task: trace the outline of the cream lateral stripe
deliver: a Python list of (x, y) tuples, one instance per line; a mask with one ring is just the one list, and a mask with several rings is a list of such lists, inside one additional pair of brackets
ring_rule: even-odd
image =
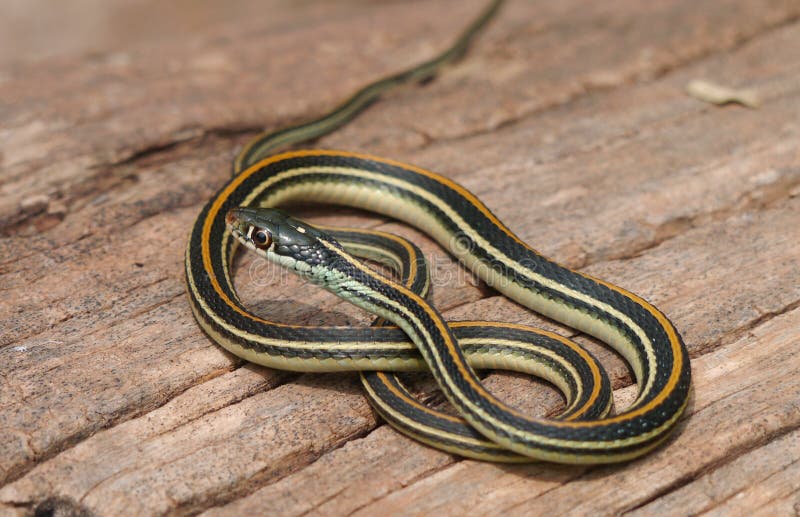
[[(246, 207), (252, 205), (254, 200), (259, 198), (264, 191), (279, 181), (308, 174), (312, 172), (338, 174), (386, 183), (409, 191), (435, 205), (462, 228), (470, 228), (472, 239), (511, 269), (518, 270), (518, 264), (482, 238), (469, 224), (447, 205), (442, 203), (433, 194), (406, 181), (359, 169), (344, 167), (301, 167), (284, 171), (266, 180), (249, 194), (243, 203)], [(556, 283), (529, 269), (525, 270), (530, 279), (552, 290), (564, 293), (568, 296), (595, 307), (621, 321), (644, 343), (650, 342), (642, 328), (625, 314), (606, 304)], [(650, 347), (645, 347), (650, 372), (657, 371), (657, 361)], [(260, 206), (275, 206), (287, 201), (279, 196), (281, 191)], [(656, 375), (651, 375), (647, 380), (647, 384), (640, 387), (640, 394), (649, 392)], [(637, 362), (635, 354), (620, 350), (633, 366)], [(440, 244), (447, 246), (446, 238), (441, 238), (442, 232), (427, 228), (432, 233), (437, 233)], [(325, 185), (331, 197), (338, 185)], [(642, 381), (641, 370), (637, 369), (640, 377), (636, 380)], [(481, 268), (476, 268), (476, 273), (480, 275)], [(609, 343), (618, 347), (618, 343)], [(605, 336), (595, 336), (601, 338)]]
[(374, 252), (375, 248), (367, 245), (349, 243), (342, 243), (345, 249), (350, 254), (378, 262), (393, 269), (397, 270), (402, 263), (402, 259), (397, 255), (389, 252), (383, 253)]

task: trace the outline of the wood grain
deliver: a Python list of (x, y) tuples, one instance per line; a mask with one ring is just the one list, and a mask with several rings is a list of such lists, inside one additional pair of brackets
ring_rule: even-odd
[[(0, 513), (26, 515), (38, 510), (89, 512), (98, 515), (376, 514), (474, 513), (661, 514), (800, 513), (798, 430), (800, 426), (800, 356), (796, 353), (800, 315), (800, 60), (800, 7), (793, 1), (596, 2), (510, 2), (466, 59), (429, 84), (395, 92), (347, 127), (314, 145), (376, 153), (431, 168), (466, 184), (518, 234), (550, 257), (640, 293), (663, 309), (681, 330), (693, 357), (694, 402), (674, 439), (653, 454), (626, 465), (594, 469), (540, 464), (513, 468), (460, 460), (400, 437), (374, 417), (354, 375), (301, 375), (248, 366), (213, 345), (195, 324), (184, 292), (182, 262), (186, 235), (203, 202), (227, 179), (234, 150), (262, 127), (275, 127), (320, 114), (362, 83), (434, 54), (481, 8), (479, 1), (269, 2), (271, 15), (260, 19), (247, 1), (218, 23), (161, 35), (148, 43), (123, 32), (90, 55), (70, 46), (47, 57), (21, 54), (0, 72), (0, 365)], [(434, 302), (451, 319), (501, 319), (573, 333), (508, 302), (463, 271), (426, 237), (397, 223), (347, 210), (296, 207), (316, 221), (384, 228), (414, 238), (434, 264)], [(294, 323), (367, 325), (370, 316), (249, 257), (237, 261), (237, 285), (245, 302), (269, 316)], [(489, 373), (485, 381), (499, 396), (536, 415), (554, 414), (563, 403), (552, 387), (516, 376)], [(697, 78), (758, 92), (760, 109), (705, 104), (685, 94), (685, 85)], [(584, 336), (576, 337), (607, 365), (620, 408), (635, 395), (628, 369), (616, 355)], [(413, 377), (415, 390), (436, 405), (442, 402), (429, 381)]]

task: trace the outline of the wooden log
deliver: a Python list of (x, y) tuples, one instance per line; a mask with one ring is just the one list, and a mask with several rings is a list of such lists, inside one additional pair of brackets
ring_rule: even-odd
[[(227, 177), (233, 151), (263, 126), (274, 127), (318, 115), (365, 81), (421, 60), (445, 45), (482, 3), (439, 0), (428, 2), (309, 4), (295, 10), (276, 3), (276, 18), (235, 20), (190, 38), (99, 56), (68, 55), (20, 63), (0, 83), (0, 192), (0, 287), (0, 363), (0, 508), (20, 516), (36, 509), (84, 509), (100, 515), (265, 512), (302, 514), (459, 512), (682, 513), (796, 509), (797, 505), (796, 444), (800, 416), (797, 354), (800, 238), (799, 73), (792, 53), (800, 36), (797, 2), (719, 1), (601, 4), (581, 0), (553, 3), (511, 2), (466, 59), (429, 85), (403, 89), (318, 145), (383, 154), (437, 170), (468, 186), (524, 239), (558, 260), (629, 288), (658, 304), (680, 328), (693, 355), (694, 403), (674, 440), (651, 455), (627, 465), (592, 469), (542, 465), (504, 467), (460, 460), (406, 440), (375, 419), (353, 375), (299, 375), (248, 366), (213, 345), (194, 323), (184, 292), (182, 262), (186, 234), (203, 203)], [(469, 277), (424, 236), (395, 223), (350, 212), (300, 208), (318, 221), (381, 227), (412, 236), (436, 265), (434, 302), (451, 319), (504, 319), (571, 332), (525, 311)], [(248, 257), (237, 263), (237, 284), (246, 303), (285, 322), (367, 325), (370, 316)], [(548, 385), (492, 373), (486, 381), (493, 391), (532, 414), (554, 414), (562, 401)], [(684, 94), (685, 84), (698, 76), (760, 92), (760, 109), (709, 106)], [(601, 345), (580, 337), (611, 371), (620, 408), (634, 395), (627, 366)], [(437, 402), (429, 383), (420, 382), (417, 390)], [(741, 475), (741, 463), (759, 466)]]

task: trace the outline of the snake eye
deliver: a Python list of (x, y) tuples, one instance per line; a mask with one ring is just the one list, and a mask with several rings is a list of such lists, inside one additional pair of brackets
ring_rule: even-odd
[(270, 234), (267, 230), (261, 229), (256, 229), (252, 234), (252, 240), (255, 246), (260, 249), (265, 249), (269, 247), (272, 243), (272, 239)]

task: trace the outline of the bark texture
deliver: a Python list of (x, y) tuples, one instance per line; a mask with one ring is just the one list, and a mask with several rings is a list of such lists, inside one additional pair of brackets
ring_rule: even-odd
[[(186, 235), (202, 205), (227, 178), (235, 150), (259, 131), (318, 116), (362, 84), (432, 56), (482, 7), (480, 0), (302, 2), (241, 0), (215, 24), (212, 4), (192, 3), (196, 29), (180, 28), (181, 10), (166, 11), (145, 42), (120, 29), (91, 52), (67, 44), (61, 53), (4, 56), (0, 77), (0, 462), (0, 514), (27, 515), (38, 510), (102, 515), (389, 514), (447, 513), (688, 515), (701, 513), (800, 514), (800, 61), (800, 5), (796, 0), (510, 1), (465, 59), (431, 82), (394, 93), (345, 128), (313, 145), (386, 155), (440, 172), (472, 189), (518, 235), (552, 258), (637, 292), (664, 310), (682, 332), (693, 359), (694, 397), (675, 437), (652, 454), (626, 465), (590, 469), (539, 464), (507, 467), (463, 460), (421, 446), (396, 433), (374, 416), (354, 375), (299, 375), (246, 365), (216, 346), (195, 325), (185, 292), (182, 264)], [(351, 211), (299, 207), (316, 221), (385, 228), (415, 238), (434, 263), (434, 302), (450, 318), (524, 322), (572, 334), (498, 296), (462, 270), (425, 237), (397, 223)], [(367, 325), (370, 316), (247, 256), (237, 263), (237, 281), (246, 303), (279, 320), (296, 323)], [(534, 414), (554, 414), (562, 403), (557, 393), (543, 383), (493, 372), (485, 381), (501, 397)], [(708, 105), (686, 94), (686, 85), (697, 78), (758, 93), (760, 108)], [(635, 396), (628, 369), (618, 357), (590, 339), (576, 337), (599, 356), (613, 377), (618, 408)], [(442, 403), (429, 381), (417, 378), (414, 388), (434, 403)], [(117, 24), (144, 15), (129, 5)]]

